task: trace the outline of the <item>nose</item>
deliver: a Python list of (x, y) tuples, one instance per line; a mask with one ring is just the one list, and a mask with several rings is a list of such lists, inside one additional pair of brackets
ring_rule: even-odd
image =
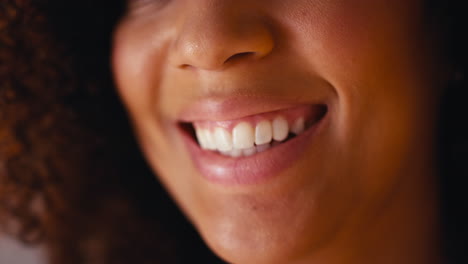
[(260, 17), (247, 9), (235, 5), (239, 1), (219, 0), (200, 0), (198, 1), (189, 1), (197, 4), (186, 7), (185, 16), (180, 28), (172, 49), (172, 62), (176, 67), (183, 68), (187, 67), (205, 70), (221, 70), (234, 63), (245, 63), (262, 59), (272, 52), (274, 45), (273, 36), (266, 22)]

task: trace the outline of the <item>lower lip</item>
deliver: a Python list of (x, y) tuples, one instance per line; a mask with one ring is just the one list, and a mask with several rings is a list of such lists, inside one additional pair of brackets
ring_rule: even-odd
[(248, 185), (259, 184), (276, 177), (283, 171), (293, 165), (302, 155), (320, 131), (328, 115), (326, 113), (321, 119), (301, 134), (285, 142), (271, 148), (263, 152), (257, 153), (251, 156), (245, 157), (234, 158), (222, 155), (216, 152), (202, 149), (188, 133), (182, 131), (183, 139), (187, 146), (192, 159), (195, 165), (205, 179), (212, 183), (224, 185)]

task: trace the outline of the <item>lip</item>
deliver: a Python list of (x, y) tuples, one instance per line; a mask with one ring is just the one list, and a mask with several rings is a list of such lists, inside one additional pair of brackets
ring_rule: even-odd
[(209, 97), (198, 100), (185, 107), (178, 116), (179, 121), (183, 122), (208, 121), (233, 120), (248, 116), (291, 108), (306, 104), (311, 105), (317, 104), (322, 105), (329, 105), (323, 100), (319, 100), (316, 102), (298, 102), (292, 103), (282, 98), (265, 98), (265, 96), (260, 96), (256, 97), (250, 96), (234, 96), (228, 99), (222, 99), (214, 97)]
[(180, 128), (181, 135), (195, 166), (206, 180), (215, 184), (230, 186), (249, 185), (261, 184), (274, 178), (286, 169), (294, 165), (313, 142), (322, 129), (329, 115), (329, 108), (326, 113), (310, 127), (305, 131), (299, 135), (289, 140), (271, 148), (266, 151), (258, 153), (252, 156), (235, 158), (222, 155), (216, 152), (202, 149), (192, 136), (185, 130)]

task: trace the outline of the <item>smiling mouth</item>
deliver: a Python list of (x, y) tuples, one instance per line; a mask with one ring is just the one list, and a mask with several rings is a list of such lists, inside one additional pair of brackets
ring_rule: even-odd
[(285, 143), (295, 138), (310, 129), (326, 115), (328, 109), (326, 105), (307, 105), (244, 117), (235, 120), (217, 121), (198, 121), (181, 123), (181, 127), (189, 134), (202, 150), (211, 152), (226, 157), (235, 158), (248, 157), (265, 151)]
[(302, 105), (274, 111), (260, 113), (231, 120), (220, 121), (206, 120), (195, 120), (188, 122), (180, 122), (179, 126), (182, 138), (193, 161), (198, 170), (205, 179), (212, 183), (224, 186), (253, 186), (274, 178), (286, 169), (296, 164), (310, 147), (316, 148), (313, 143), (320, 143), (319, 138), (326, 122), (329, 110), (326, 104), (314, 104), (312, 105)]

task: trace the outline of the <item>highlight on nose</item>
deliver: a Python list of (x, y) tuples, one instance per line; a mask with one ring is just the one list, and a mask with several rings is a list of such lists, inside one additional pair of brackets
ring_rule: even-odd
[[(272, 52), (274, 45), (273, 37), (268, 27), (260, 22), (247, 25), (243, 23), (228, 25), (190, 25), (190, 30), (183, 30), (178, 37), (174, 46), (174, 63), (177, 67), (182, 68), (191, 67), (206, 70), (220, 70), (233, 64), (238, 63), (245, 63), (263, 58)], [(193, 27), (200, 27), (195, 29)]]

